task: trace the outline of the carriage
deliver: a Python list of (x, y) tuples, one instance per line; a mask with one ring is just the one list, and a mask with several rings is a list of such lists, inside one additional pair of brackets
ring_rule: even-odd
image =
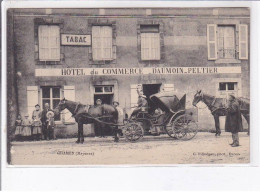
[(172, 138), (176, 139), (189, 140), (193, 138), (197, 133), (198, 128), (197, 123), (197, 109), (195, 108), (186, 109), (186, 94), (180, 99), (171, 91), (167, 92), (161, 92), (150, 96), (150, 100), (154, 106), (154, 109), (160, 109), (162, 113), (161, 114), (153, 115), (144, 109), (139, 112), (134, 118), (127, 120), (123, 127), (123, 131), (126, 138), (128, 140), (131, 142), (136, 142), (144, 137), (145, 132), (157, 130), (163, 131), (167, 134)]

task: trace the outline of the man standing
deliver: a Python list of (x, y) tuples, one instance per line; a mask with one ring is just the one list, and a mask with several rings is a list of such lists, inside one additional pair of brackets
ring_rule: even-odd
[(231, 147), (235, 147), (239, 146), (239, 139), (238, 132), (241, 132), (243, 128), (242, 125), (242, 118), (238, 101), (236, 99), (233, 95), (230, 95), (228, 99), (228, 105), (226, 110), (227, 112), (226, 117), (225, 130), (226, 132), (230, 132), (232, 133), (232, 137), (233, 143), (229, 145), (233, 146)]
[(49, 108), (49, 103), (45, 103), (44, 108), (41, 115), (42, 129), (43, 135), (43, 139), (48, 140), (49, 140), (49, 138), (48, 134), (49, 134), (47, 130), (49, 129), (47, 127), (48, 123), (48, 119), (46, 113), (47, 115), (47, 112), (51, 111), (50, 106)]
[[(97, 122), (94, 123), (94, 128), (95, 136), (99, 136), (100, 138), (104, 137), (105, 138), (104, 134), (104, 130), (103, 127), (104, 127), (101, 123)], [(100, 107), (100, 109), (102, 105), (102, 101), (101, 99), (97, 99), (96, 102), (96, 106), (95, 106), (96, 108)]]
[[(123, 125), (124, 117), (124, 113), (123, 109), (119, 106), (119, 102), (115, 101), (113, 102), (113, 106), (117, 109), (118, 113), (118, 120), (117, 124), (122, 125)], [(116, 131), (118, 131), (119, 135), (122, 136), (123, 136), (123, 135), (121, 127), (116, 126)]]

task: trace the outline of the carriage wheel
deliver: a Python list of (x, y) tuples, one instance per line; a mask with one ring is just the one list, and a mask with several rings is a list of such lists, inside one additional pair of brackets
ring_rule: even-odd
[(132, 141), (130, 142), (135, 142), (143, 137), (144, 133), (144, 131), (142, 125), (136, 122), (129, 122), (131, 123), (127, 123), (124, 128), (124, 134), (127, 140)]
[(197, 133), (198, 127), (195, 121), (190, 118), (189, 116), (185, 115), (181, 115), (175, 119), (172, 124), (172, 130), (174, 134), (177, 139), (188, 140), (194, 138)]

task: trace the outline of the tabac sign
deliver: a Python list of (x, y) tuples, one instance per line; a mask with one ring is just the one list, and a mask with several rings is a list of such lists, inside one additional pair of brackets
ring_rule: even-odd
[(84, 46), (90, 46), (91, 44), (91, 35), (78, 35), (66, 34), (62, 34), (61, 37), (61, 44), (63, 45), (67, 45)]
[(35, 76), (82, 76), (95, 75), (100, 76), (98, 75), (104, 76), (109, 75), (107, 76), (116, 75), (127, 75), (125, 76), (134, 75), (140, 75), (159, 74), (170, 75), (170, 74), (174, 75), (178, 74), (187, 75), (192, 75), (196, 74), (201, 75), (227, 74), (240, 74), (241, 72), (241, 68), (242, 67), (239, 66), (235, 67), (156, 67), (134, 68), (63, 68), (41, 69), (35, 69)]

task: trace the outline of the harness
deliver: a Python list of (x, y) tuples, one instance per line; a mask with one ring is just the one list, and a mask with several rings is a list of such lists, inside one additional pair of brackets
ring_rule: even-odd
[[(207, 104), (208, 107), (212, 114), (216, 111), (220, 109), (225, 109), (225, 107), (219, 107), (219, 108), (214, 106), (216, 102), (216, 98), (217, 99), (215, 96), (211, 104)], [(204, 99), (204, 95), (202, 92), (202, 96), (201, 94), (202, 98), (202, 100), (206, 100)]]

